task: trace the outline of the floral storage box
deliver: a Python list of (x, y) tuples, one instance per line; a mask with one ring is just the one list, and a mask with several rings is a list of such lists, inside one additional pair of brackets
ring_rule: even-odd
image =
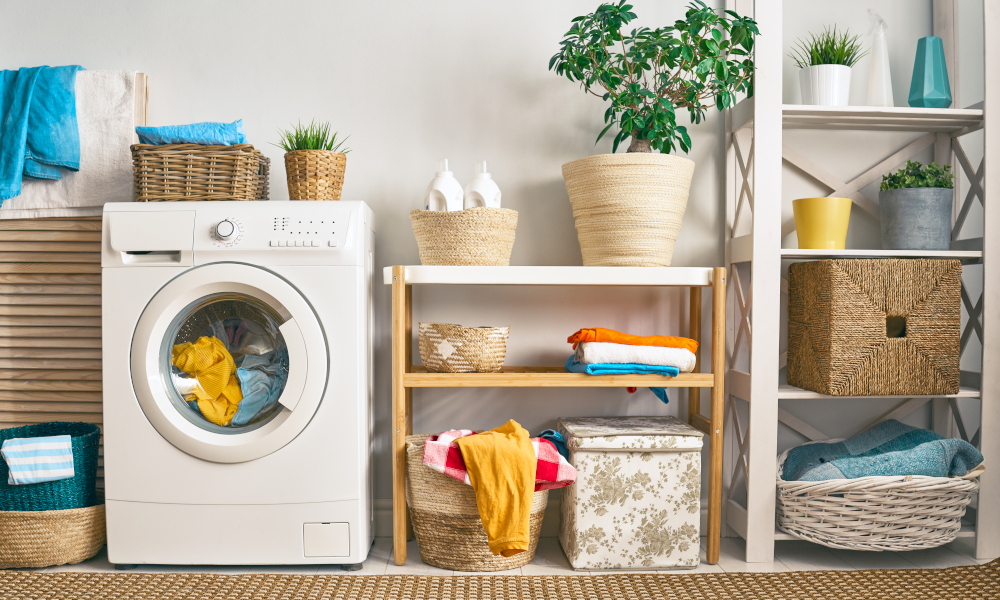
[(621, 569), (694, 568), (699, 564), (702, 432), (673, 417), (560, 418), (559, 429), (565, 438), (571, 455), (570, 461), (578, 471), (577, 482), (563, 490), (561, 505), (560, 541), (573, 569)]

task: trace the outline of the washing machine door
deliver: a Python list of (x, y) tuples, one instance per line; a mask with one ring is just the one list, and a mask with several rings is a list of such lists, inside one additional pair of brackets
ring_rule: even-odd
[(244, 264), (217, 263), (188, 270), (168, 283), (153, 297), (138, 321), (131, 349), (131, 376), (139, 405), (158, 433), (177, 448), (193, 456), (210, 461), (228, 463), (250, 461), (267, 455), (290, 443), (309, 423), (325, 392), (329, 369), (326, 339), (314, 310), (298, 291), (286, 281), (268, 270)]

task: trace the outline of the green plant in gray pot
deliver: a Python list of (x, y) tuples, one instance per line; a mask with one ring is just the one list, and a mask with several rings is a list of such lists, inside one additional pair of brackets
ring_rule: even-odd
[(954, 174), (950, 172), (951, 166), (940, 166), (935, 163), (926, 166), (914, 161), (907, 161), (906, 166), (895, 173), (885, 175), (881, 184), (879, 197), (882, 243), (883, 249), (896, 250), (946, 250), (950, 248)]

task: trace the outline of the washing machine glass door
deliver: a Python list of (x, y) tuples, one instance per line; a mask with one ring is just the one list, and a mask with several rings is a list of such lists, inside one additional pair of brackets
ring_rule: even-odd
[(140, 406), (157, 432), (179, 449), (197, 457), (218, 462), (242, 462), (268, 455), (293, 440), (309, 423), (325, 390), (328, 372), (326, 340), (316, 315), (300, 293), (279, 276), (263, 269), (242, 264), (218, 263), (189, 270), (163, 287), (152, 300), (140, 318), (133, 341), (131, 357), (133, 383)]

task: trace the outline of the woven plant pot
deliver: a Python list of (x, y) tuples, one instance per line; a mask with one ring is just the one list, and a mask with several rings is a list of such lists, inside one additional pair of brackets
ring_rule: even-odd
[(268, 187), (270, 160), (248, 143), (229, 146), (189, 144), (157, 145), (136, 144), (131, 147), (133, 162), (135, 202), (195, 201), (212, 201), (227, 200), (240, 201), (267, 200), (269, 196)]
[(472, 487), (423, 465), (423, 445), (428, 435), (413, 435), (406, 438), (407, 479), (406, 496), (414, 531), (418, 544), (421, 558), (425, 563), (441, 568), (462, 571), (498, 571), (516, 568), (531, 562), (536, 550), (548, 497), (548, 490), (535, 492), (530, 512), (530, 541), (528, 550), (510, 557), (494, 556), (488, 547), (488, 539), (479, 516), (475, 494)]
[(509, 327), (481, 327), (473, 328), (450, 324), (421, 322), (418, 327), (419, 332), (418, 339), (420, 356), (424, 365), (431, 372), (464, 373), (474, 372), (487, 373), (500, 371), (504, 363)]
[(510, 209), (479, 207), (458, 211), (445, 212), (424, 210), (411, 211), (410, 216), (419, 251), (422, 265), (501, 266), (509, 266), (517, 226), (518, 212)]
[(103, 503), (84, 508), (48, 511), (0, 511), (0, 569), (11, 568), (37, 568), (68, 564), (76, 564), (95, 556), (106, 543), (105, 507)]
[(563, 164), (562, 171), (573, 210), (584, 266), (669, 266), (686, 207), (695, 163), (685, 158), (661, 153), (624, 153), (593, 156)]
[[(900, 551), (933, 548), (954, 541), (961, 527), (961, 521), (972, 498), (979, 488), (979, 479), (917, 476), (869, 477), (820, 481), (784, 481), (781, 477), (789, 450), (778, 456), (777, 477), (776, 522), (779, 529), (798, 538), (837, 549), (880, 551)], [(827, 442), (843, 441), (836, 438)]]
[(330, 201), (340, 200), (345, 173), (347, 156), (343, 153), (326, 150), (297, 150), (284, 155), (289, 196), (290, 200), (307, 200)]
[(85, 423), (50, 422), (0, 430), (0, 443), (8, 439), (71, 435), (71, 441), (75, 476), (66, 479), (23, 485), (11, 485), (7, 484), (9, 473), (7, 463), (0, 458), (0, 511), (54, 511), (83, 508), (94, 504), (96, 496), (96, 475), (101, 432), (97, 425)]

